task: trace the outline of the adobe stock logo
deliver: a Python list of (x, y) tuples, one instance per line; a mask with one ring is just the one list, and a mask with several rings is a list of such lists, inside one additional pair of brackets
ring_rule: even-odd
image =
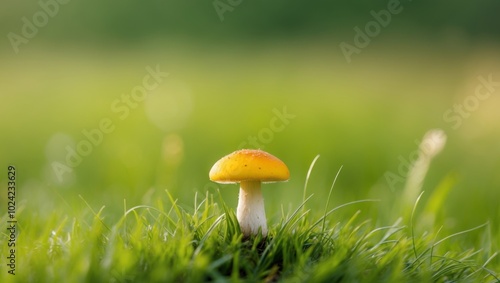
[(489, 74), (487, 79), (482, 76), (478, 76), (479, 83), (476, 87), (473, 94), (468, 96), (464, 99), (462, 103), (458, 104), (454, 104), (453, 108), (446, 110), (443, 114), (443, 120), (448, 123), (453, 123), (452, 128), (456, 130), (463, 124), (463, 120), (470, 117), (472, 112), (476, 111), (479, 107), (482, 101), (484, 101), (490, 98), (492, 94), (494, 94), (496, 90), (500, 89), (500, 81), (494, 81), (492, 75), (493, 74)]
[(255, 148), (259, 148), (261, 149), (265, 147), (265, 144), (269, 144), (273, 141), (275, 133), (281, 132), (285, 130), (286, 126), (290, 124), (290, 120), (296, 118), (296, 115), (288, 113), (286, 105), (284, 106), (281, 111), (275, 107), (272, 111), (274, 115), (269, 122), (269, 127), (264, 127), (259, 130), (257, 134), (258, 135), (248, 136), (246, 141), (242, 142), (237, 148), (245, 148), (249, 145)]
[(150, 92), (157, 88), (169, 74), (161, 71), (158, 64), (155, 69), (149, 66), (146, 67), (147, 74), (142, 78), (142, 84), (136, 86), (132, 88), (129, 94), (122, 94), (120, 98), (116, 98), (110, 105), (111, 112), (115, 114), (117, 119), (113, 119), (109, 117), (103, 117), (99, 122), (97, 127), (92, 129), (84, 129), (81, 131), (83, 138), (78, 141), (74, 147), (69, 145), (64, 148), (66, 152), (64, 162), (54, 160), (51, 164), (52, 170), (60, 183), (62, 182), (65, 174), (70, 173), (78, 166), (82, 163), (84, 158), (92, 154), (93, 150), (104, 142), (105, 136), (113, 132), (116, 128), (116, 120), (122, 121), (128, 118), (132, 111), (139, 107), (140, 103), (147, 99)]
[(11, 32), (8, 33), (7, 37), (15, 53), (18, 55), (21, 44), (26, 44), (38, 34), (39, 29), (43, 28), (49, 23), (49, 19), (54, 17), (58, 14), (60, 9), (60, 5), (66, 4), (70, 2), (70, 0), (41, 0), (38, 2), (40, 9), (32, 15), (31, 19), (22, 16), (21, 20), (23, 24), (21, 28), (21, 35)]
[(229, 12), (231, 12), (244, 1), (242, 0), (214, 0), (212, 4), (221, 22), (225, 21), (224, 20), (224, 13)]
[[(408, 154), (406, 158), (402, 155), (398, 155), (399, 164), (397, 172), (385, 171), (384, 176), (391, 190), (395, 192), (396, 185), (400, 183), (404, 184), (406, 180), (406, 186), (414, 187), (421, 184), (426, 174), (432, 159), (443, 150), (446, 143), (447, 137), (444, 131), (440, 129), (435, 129), (427, 131), (422, 140), (416, 140), (414, 141), (417, 146), (417, 149)], [(415, 194), (413, 192), (409, 198), (414, 201)], [(413, 187), (410, 191), (415, 192)], [(408, 191), (407, 187), (404, 191)]]
[(357, 26), (354, 27), (355, 34), (353, 40), (354, 45), (351, 44), (344, 41), (339, 44), (339, 46), (347, 62), (351, 63), (353, 54), (360, 54), (363, 48), (365, 48), (370, 44), (371, 40), (380, 34), (382, 30), (382, 28), (386, 28), (391, 22), (392, 16), (400, 13), (403, 9), (399, 0), (390, 0), (387, 5), (387, 9), (383, 9), (378, 12), (372, 10), (370, 13), (373, 18), (373, 20), (366, 23), (363, 30)]

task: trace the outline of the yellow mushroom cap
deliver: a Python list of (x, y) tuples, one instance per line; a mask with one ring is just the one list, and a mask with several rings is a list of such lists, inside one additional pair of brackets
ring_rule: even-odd
[(244, 181), (254, 181), (269, 182), (284, 181), (288, 180), (290, 175), (288, 167), (278, 158), (268, 153), (261, 150), (246, 149), (242, 149), (225, 156), (216, 162), (211, 169), (209, 175), (210, 180), (220, 183), (234, 183)]

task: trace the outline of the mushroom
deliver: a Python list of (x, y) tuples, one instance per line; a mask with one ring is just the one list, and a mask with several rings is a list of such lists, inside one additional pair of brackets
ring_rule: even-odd
[(211, 169), (209, 175), (210, 180), (219, 183), (240, 183), (239, 199), (237, 210), (237, 218), (240, 224), (241, 230), (245, 237), (252, 235), (257, 235), (260, 228), (262, 236), (266, 237), (268, 232), (264, 205), (264, 201), (261, 190), (261, 182), (271, 182), (284, 181), (288, 180), (290, 175), (288, 167), (278, 158), (268, 153), (261, 150), (242, 149), (225, 156), (216, 162)]

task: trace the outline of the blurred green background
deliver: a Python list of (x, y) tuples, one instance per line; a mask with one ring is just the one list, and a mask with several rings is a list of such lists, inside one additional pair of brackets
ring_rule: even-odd
[[(195, 194), (215, 193), (219, 187), (224, 200), (234, 208), (237, 201), (237, 185), (217, 185), (208, 181), (208, 171), (217, 159), (241, 147), (250, 137), (255, 137), (259, 147), (277, 156), (290, 166), (290, 182), (265, 185), (264, 190), (269, 221), (277, 222), (282, 206), (286, 209), (300, 205), (307, 169), (316, 155), (321, 155), (312, 173), (307, 194), (314, 194), (310, 207), (322, 213), (328, 191), (337, 171), (344, 165), (333, 193), (332, 205), (368, 198), (379, 198), (381, 203), (354, 207), (369, 213), (388, 211), (397, 201), (404, 184), (389, 185), (383, 174), (390, 172), (397, 174), (402, 158), (408, 161), (427, 129), (441, 128), (448, 134), (445, 150), (434, 160), (424, 184), (424, 200), (446, 176), (451, 175), (457, 181), (443, 205), (441, 219), (445, 228), (455, 231), (490, 221), (498, 230), (500, 189), (500, 85), (500, 34), (499, 1), (456, 1), (452, 3), (424, 1), (400, 1), (400, 12), (391, 18), (349, 62), (339, 46), (343, 42), (355, 45), (356, 27), (363, 29), (375, 19), (371, 11), (378, 13), (395, 1), (272, 1), (111, 1), (69, 1), (65, 4), (43, 1), (3, 3), (0, 13), (0, 32), (3, 36), (0, 47), (0, 164), (6, 173), (8, 164), (16, 164), (18, 173), (18, 200), (22, 205), (22, 216), (47, 215), (56, 210), (73, 216), (86, 207), (80, 195), (95, 209), (106, 206), (105, 215), (112, 220), (121, 216), (125, 198), (128, 207), (140, 204), (154, 204), (158, 198), (167, 200), (166, 189), (187, 208), (192, 207)], [(101, 142), (91, 148), (78, 165), (58, 178), (54, 170), (54, 162), (65, 163), (67, 146), (74, 147), (88, 139), (82, 132), (98, 128), (102, 119), (112, 120), (114, 131), (104, 134)], [(122, 119), (112, 105), (142, 83), (149, 67), (170, 74)], [(497, 84), (489, 97), (469, 106), (459, 126), (443, 116), (456, 105), (474, 102), (472, 98), (481, 82), (477, 77), (490, 78)], [(282, 125), (275, 111), (288, 113), (290, 119)], [(4, 208), (6, 193), (0, 196)]]

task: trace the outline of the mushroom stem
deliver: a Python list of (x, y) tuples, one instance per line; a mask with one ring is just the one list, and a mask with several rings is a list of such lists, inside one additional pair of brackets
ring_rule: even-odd
[(267, 233), (267, 225), (265, 212), (264, 201), (261, 190), (261, 181), (241, 181), (240, 184), (239, 198), (237, 210), (237, 216), (242, 232), (245, 237), (258, 234), (259, 228), (261, 229), (262, 236), (266, 237)]

